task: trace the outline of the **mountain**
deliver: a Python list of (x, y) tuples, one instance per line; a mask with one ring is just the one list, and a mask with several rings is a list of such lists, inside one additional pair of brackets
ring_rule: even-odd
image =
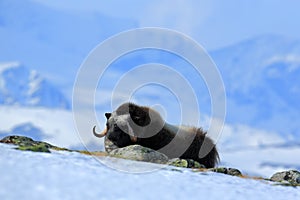
[(11, 135), (25, 135), (32, 138), (32, 139), (37, 140), (43, 140), (47, 137), (40, 128), (37, 127), (33, 124), (29, 122), (26, 122), (26, 123), (15, 125), (17, 126), (13, 127), (11, 131), (7, 132), (1, 132), (0, 130), (0, 136), (3, 137)]
[(59, 73), (61, 77), (54, 82), (60, 86), (71, 85), (68, 89), (72, 89), (73, 83), (75, 79), (77, 70), (85, 58), (94, 47), (107, 38), (122, 31), (138, 27), (138, 22), (135, 20), (113, 17), (97, 12), (69, 12), (51, 7), (37, 1), (29, 0), (16, 1), (14, 0), (0, 0), (0, 60), (19, 60), (29, 66), (33, 66), (39, 72), (45, 72), (51, 76), (55, 76)]
[(277, 132), (287, 137), (286, 139), (296, 139), (300, 140), (300, 72), (300, 41), (280, 36), (272, 35), (267, 35), (250, 39), (228, 47), (212, 52), (211, 55), (221, 72), (225, 84), (227, 96), (227, 121), (230, 123), (245, 124), (262, 129)]
[(27, 68), (23, 65), (17, 62), (13, 62), (9, 63), (0, 63), (0, 105), (16, 105), (34, 107), (38, 106), (39, 107), (70, 109), (70, 105), (68, 101), (62, 93), (53, 85), (45, 79), (35, 71)]

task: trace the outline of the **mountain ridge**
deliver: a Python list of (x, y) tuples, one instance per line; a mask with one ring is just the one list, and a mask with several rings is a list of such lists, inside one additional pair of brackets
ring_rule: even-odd
[(4, 63), (0, 63), (0, 105), (15, 105), (31, 107), (45, 107), (49, 108), (70, 109), (70, 104), (67, 99), (60, 90), (47, 80), (40, 75), (37, 71), (28, 69), (27, 67), (18, 62), (8, 62)]
[(299, 114), (300, 106), (300, 80), (296, 77), (300, 77), (300, 41), (286, 37), (277, 35), (264, 35), (259, 37), (255, 37), (221, 49), (211, 52), (211, 57), (215, 62), (219, 69), (224, 81), (226, 89), (228, 104), (227, 120), (231, 123), (236, 123), (247, 124), (255, 127), (278, 132), (282, 134), (291, 134), (298, 138), (300, 137), (300, 133), (298, 124), (300, 124)]

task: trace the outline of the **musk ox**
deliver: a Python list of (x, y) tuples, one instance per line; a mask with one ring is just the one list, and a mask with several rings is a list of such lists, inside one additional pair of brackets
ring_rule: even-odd
[(111, 113), (105, 113), (105, 117), (107, 118), (106, 127), (102, 133), (97, 133), (95, 130), (96, 126), (93, 127), (93, 132), (96, 137), (105, 137), (118, 147), (123, 147), (136, 144), (156, 150), (165, 154), (170, 158), (192, 159), (204, 165), (209, 168), (214, 167), (217, 163), (219, 159), (218, 153), (214, 143), (206, 134), (207, 133), (200, 128), (181, 126), (176, 126), (166, 123), (162, 118), (159, 113), (149, 107), (141, 106), (131, 103), (124, 103)]

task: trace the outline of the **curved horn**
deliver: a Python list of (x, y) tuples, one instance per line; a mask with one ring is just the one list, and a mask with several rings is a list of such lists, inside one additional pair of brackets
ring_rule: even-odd
[(93, 129), (93, 133), (95, 136), (100, 138), (104, 137), (107, 133), (107, 128), (103, 129), (105, 130), (100, 133), (97, 133), (95, 129), (96, 129), (96, 126), (94, 126)]

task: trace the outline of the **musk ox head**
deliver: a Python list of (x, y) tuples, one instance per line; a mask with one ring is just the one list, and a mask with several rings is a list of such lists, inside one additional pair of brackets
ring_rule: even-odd
[(136, 144), (139, 138), (149, 137), (156, 133), (161, 129), (163, 125), (163, 121), (158, 113), (154, 111), (149, 108), (136, 105), (132, 103), (125, 103), (117, 108), (117, 110), (111, 113), (104, 113), (107, 120), (105, 129), (101, 134), (96, 133), (94, 126), (93, 132), (96, 137), (102, 137), (106, 136), (110, 140), (118, 147), (124, 147), (129, 145)]

